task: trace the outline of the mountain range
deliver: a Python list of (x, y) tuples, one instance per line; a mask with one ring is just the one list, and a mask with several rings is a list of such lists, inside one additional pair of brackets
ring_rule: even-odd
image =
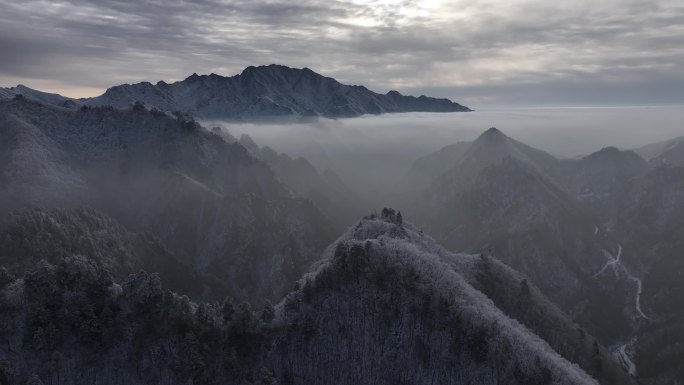
[[(358, 220), (355, 212), (374, 203), (329, 170), (319, 170), (310, 161), (257, 144), (247, 135), (236, 138), (223, 128), (206, 128), (192, 119), (223, 111), (236, 118), (272, 116), (274, 111), (290, 116), (312, 115), (304, 101), (317, 100), (315, 116), (356, 116), (370, 92), (301, 70), (269, 66), (249, 68), (234, 78), (194, 76), (174, 84), (120, 86), (105, 99), (73, 100), (20, 87), (0, 90), (0, 364), (0, 383), (141, 384), (353, 384), (668, 384), (684, 381), (678, 362), (684, 359), (681, 304), (684, 245), (684, 167), (678, 161), (683, 150), (680, 138), (631, 151), (608, 147), (579, 159), (560, 159), (490, 128), (473, 141), (456, 143), (417, 160), (398, 184), (388, 188), (403, 213), (387, 208)], [(268, 91), (269, 99), (250, 110), (226, 107), (227, 89), (234, 95), (243, 83), (260, 95)], [(325, 109), (326, 87), (344, 93), (349, 110)], [(186, 111), (169, 102), (171, 93), (188, 105)]]
[(363, 86), (342, 84), (332, 78), (323, 76), (307, 68), (299, 69), (273, 64), (268, 66), (248, 67), (238, 75), (227, 77), (214, 74), (202, 75), (193, 74), (184, 80), (172, 83), (160, 81), (155, 84), (147, 82), (120, 85), (109, 88), (100, 96), (83, 99), (71, 99), (30, 89), (22, 85), (16, 87), (0, 89), (0, 99), (9, 98), (20, 95), (43, 102), (66, 107), (89, 106), (110, 106), (121, 109), (127, 109), (140, 102), (148, 109), (152, 108), (169, 113), (180, 113), (200, 119), (250, 120), (289, 116), (303, 118), (319, 116), (331, 118), (352, 117), (368, 114), (407, 112), (463, 112), (471, 109), (446, 99), (433, 98), (422, 95), (418, 97), (406, 96), (394, 90), (382, 95), (372, 91)]
[[(678, 145), (679, 139), (645, 147), (651, 152), (621, 150), (609, 147), (579, 159), (559, 159), (523, 144), (492, 128), (471, 143), (457, 143), (417, 160), (399, 185), (423, 186), (401, 198), (405, 209), (421, 226), (449, 249), (494, 255), (526, 276), (578, 323), (610, 345), (615, 355), (631, 373), (638, 375), (645, 366), (642, 379), (658, 379), (653, 383), (667, 383), (682, 375), (666, 366), (683, 357), (680, 349), (663, 349), (663, 334), (680, 335), (673, 326), (682, 319), (673, 302), (681, 298), (674, 277), (681, 272), (681, 235), (684, 199), (682, 194), (683, 168), (674, 160), (684, 152)], [(425, 165), (438, 164), (442, 174), (419, 173)], [(636, 153), (651, 153), (648, 161)]]

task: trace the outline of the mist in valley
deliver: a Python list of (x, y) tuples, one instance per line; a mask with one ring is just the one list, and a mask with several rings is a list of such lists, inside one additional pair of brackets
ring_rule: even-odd
[(510, 137), (547, 152), (559, 158), (577, 158), (610, 146), (626, 150), (638, 148), (648, 144), (667, 140), (684, 135), (684, 112), (681, 106), (652, 106), (648, 107), (592, 107), (484, 109), (466, 113), (406, 113), (379, 115), (367, 115), (350, 119), (330, 119), (320, 118), (299, 122), (288, 120), (281, 122), (241, 123), (211, 120), (201, 121), (207, 127), (220, 127), (237, 138), (246, 133), (259, 146), (270, 146), (273, 150), (295, 157), (304, 157), (321, 171), (328, 169), (339, 175), (346, 185), (376, 207), (388, 204), (382, 200), (392, 195), (414, 161), (457, 142), (474, 140), (489, 127), (496, 127)]

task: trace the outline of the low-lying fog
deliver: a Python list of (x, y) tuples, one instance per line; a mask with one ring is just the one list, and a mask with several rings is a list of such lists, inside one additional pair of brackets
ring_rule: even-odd
[(680, 106), (662, 107), (568, 108), (530, 108), (483, 110), (466, 113), (416, 113), (394, 114), (335, 120), (323, 119), (308, 123), (258, 124), (246, 123), (202, 122), (208, 126), (220, 125), (236, 137), (247, 133), (260, 147), (265, 145), (294, 157), (303, 155), (320, 170), (329, 169), (335, 171), (350, 187), (362, 193), (385, 192), (400, 179), (414, 160), (455, 142), (473, 140), (488, 127), (496, 127), (511, 137), (560, 157), (576, 157), (610, 146), (628, 149), (684, 135), (684, 109)]

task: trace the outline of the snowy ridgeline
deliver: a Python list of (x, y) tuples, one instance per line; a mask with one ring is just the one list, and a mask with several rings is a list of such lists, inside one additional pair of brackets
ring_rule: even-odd
[[(532, 331), (505, 314), (491, 299), (474, 287), (485, 257), (448, 253), (390, 209), (378, 216), (366, 218), (342, 236), (313, 270), (298, 281), (297, 287), (274, 307), (267, 303), (261, 311), (253, 312), (248, 303), (221, 303), (197, 304), (164, 290), (157, 275), (136, 274), (117, 284), (90, 259), (69, 257), (54, 265), (44, 264), (16, 280), (7, 273), (2, 273), (0, 301), (4, 343), (0, 351), (0, 376), (12, 383), (22, 383), (35, 374), (45, 383), (102, 384), (256, 383), (331, 384), (466, 384), (597, 384), (582, 368), (567, 361)], [(517, 274), (508, 278), (519, 283)], [(532, 287), (532, 297), (540, 294)]]
[(277, 65), (255, 67), (250, 66), (240, 74), (230, 77), (213, 74), (200, 76), (195, 73), (184, 80), (169, 84), (162, 81), (155, 84), (147, 82), (120, 85), (109, 88), (102, 96), (84, 99), (71, 99), (30, 89), (22, 85), (12, 88), (0, 88), (0, 100), (20, 95), (44, 102), (64, 107), (93, 106), (112, 106), (116, 108), (127, 109), (137, 103), (166, 112), (180, 112), (199, 118), (248, 119), (264, 119), (287, 116), (311, 117), (320, 116), (335, 118), (395, 112), (446, 112), (471, 111), (466, 107), (447, 99), (433, 98), (424, 96), (416, 97), (403, 95), (396, 91), (380, 94), (361, 86), (341, 84), (334, 79), (320, 75), (307, 68), (300, 69)]

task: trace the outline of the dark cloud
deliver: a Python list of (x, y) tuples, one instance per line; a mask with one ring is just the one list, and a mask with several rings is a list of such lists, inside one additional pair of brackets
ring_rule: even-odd
[[(78, 90), (102, 89), (121, 82), (179, 80), (194, 72), (232, 75), (248, 65), (275, 63), (310, 68), (349, 83), (363, 84), (383, 92), (391, 89), (444, 96), (480, 103), (539, 103), (537, 100), (574, 103), (576, 98), (605, 95), (604, 103), (684, 103), (683, 80), (684, 42), (684, 7), (679, 0), (606, 0), (599, 3), (582, 0), (561, 3), (532, 0), (429, 1), (425, 0), (366, 0), (344, 1), (305, 0), (297, 2), (274, 0), (125, 1), (121, 0), (16, 1), (0, 0), (0, 81), (5, 87), (17, 83), (74, 94)], [(641, 91), (625, 96), (622, 92)]]

